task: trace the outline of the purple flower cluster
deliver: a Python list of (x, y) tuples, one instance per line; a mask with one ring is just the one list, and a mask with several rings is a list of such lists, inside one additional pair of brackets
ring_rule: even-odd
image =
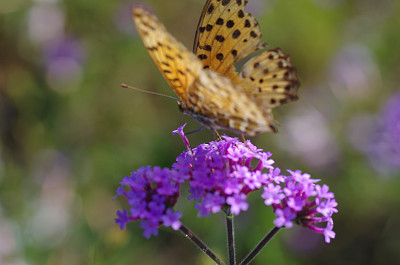
[[(198, 201), (196, 208), (199, 212), (200, 217), (204, 216), (208, 216), (212, 213), (217, 213), (225, 206), (229, 206), (229, 212), (235, 215), (248, 209), (248, 204), (246, 201), (246, 195), (252, 191), (257, 190), (271, 181), (273, 175), (274, 169), (272, 165), (274, 161), (270, 159), (271, 153), (267, 152), (262, 152), (248, 141), (244, 143), (235, 138), (223, 136), (223, 140), (202, 144), (190, 150), (189, 142), (184, 134), (182, 126), (173, 133), (179, 133), (188, 149), (188, 151), (182, 153), (176, 160), (172, 167), (181, 175), (189, 181), (191, 194), (189, 198)], [(269, 172), (263, 172), (264, 169)]]
[(130, 207), (129, 211), (127, 210), (122, 211), (118, 209), (116, 222), (123, 230), (128, 222), (136, 220), (142, 220), (140, 225), (144, 230), (143, 234), (147, 239), (152, 235), (158, 235), (158, 228), (160, 225), (171, 226), (174, 230), (178, 230), (181, 225), (179, 219), (181, 216), (181, 212), (173, 212), (172, 207), (176, 204), (179, 194), (179, 187), (182, 180), (176, 172), (167, 168), (162, 169), (158, 167), (151, 168), (150, 166), (138, 168), (137, 172), (132, 172), (130, 176), (125, 177), (120, 181), (121, 186), (117, 190), (117, 196), (122, 196), (126, 198)]
[[(325, 235), (325, 240), (328, 244), (334, 236), (332, 214), (337, 212), (334, 196), (326, 185), (321, 186), (316, 184), (319, 180), (311, 179), (309, 174), (303, 174), (299, 171), (289, 171), (289, 176), (282, 175), (280, 169), (273, 166), (274, 162), (269, 152), (264, 152), (256, 147), (248, 140), (244, 143), (237, 138), (223, 136), (222, 140), (202, 144), (192, 149), (183, 131), (184, 125), (173, 132), (180, 135), (187, 149), (178, 156), (171, 169), (165, 169), (146, 167), (140, 169), (129, 177), (125, 177), (121, 182), (122, 186), (118, 189), (117, 194), (126, 197), (131, 207), (130, 211), (119, 211), (117, 221), (123, 229), (127, 222), (134, 220), (142, 220), (141, 225), (144, 230), (144, 236), (149, 237), (157, 234), (157, 230), (160, 225), (171, 226), (176, 230), (182, 225), (179, 221), (181, 214), (172, 210), (178, 196), (180, 184), (185, 181), (189, 181), (190, 191), (189, 199), (197, 201), (196, 207), (201, 217), (224, 210), (228, 214), (238, 215), (242, 211), (246, 211), (249, 206), (246, 200), (248, 193), (264, 188), (262, 196), (266, 205), (272, 207), (277, 217), (274, 222), (276, 227), (291, 227), (294, 222), (302, 225)], [(325, 228), (319, 227), (322, 222), (327, 224)]]
[[(269, 206), (272, 206), (277, 217), (273, 223), (278, 227), (284, 227), (291, 228), (294, 222), (310, 229), (316, 232), (324, 234), (326, 243), (329, 243), (331, 238), (335, 238), (335, 232), (332, 230), (333, 226), (332, 214), (337, 212), (337, 203), (334, 198), (334, 194), (329, 191), (329, 187), (326, 185), (321, 186), (315, 183), (320, 180), (311, 179), (309, 174), (288, 170), (291, 176), (282, 176), (283, 181), (272, 182), (265, 186), (262, 196), (265, 200), (264, 203)], [(325, 228), (315, 226), (326, 222)]]

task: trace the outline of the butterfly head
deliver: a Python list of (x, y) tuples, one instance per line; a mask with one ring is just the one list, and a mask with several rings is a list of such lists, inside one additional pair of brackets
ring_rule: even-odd
[(179, 110), (183, 113), (187, 112), (187, 107), (182, 101), (178, 100), (177, 103)]

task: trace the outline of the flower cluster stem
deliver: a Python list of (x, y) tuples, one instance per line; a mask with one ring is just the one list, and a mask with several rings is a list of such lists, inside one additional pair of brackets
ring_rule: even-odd
[(210, 248), (204, 243), (191, 231), (184, 225), (182, 224), (180, 228), (180, 231), (184, 234), (186, 238), (190, 239), (191, 242), (195, 244), (198, 248), (206, 254), (218, 265), (225, 265), (225, 263), (219, 258), (218, 258), (216, 254), (212, 252)]
[(275, 227), (257, 244), (257, 245), (245, 258), (240, 264), (241, 265), (246, 265), (250, 263), (259, 253), (262, 249), (272, 238), (279, 230), (281, 228)]
[(231, 214), (227, 215), (226, 216), (226, 223), (227, 233), (228, 251), (229, 265), (236, 265), (235, 246), (234, 232), (233, 215)]

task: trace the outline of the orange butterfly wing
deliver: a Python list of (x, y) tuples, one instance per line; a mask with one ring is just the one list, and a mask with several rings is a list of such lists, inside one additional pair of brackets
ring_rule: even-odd
[(164, 26), (151, 14), (140, 7), (133, 8), (133, 17), (142, 40), (150, 55), (163, 75), (182, 101), (181, 106), (184, 111), (201, 122), (206, 126), (212, 129), (226, 129), (251, 136), (254, 136), (261, 132), (276, 131), (276, 125), (273, 120), (269, 110), (260, 109), (249, 96), (244, 93), (243, 89), (228, 78), (214, 71), (204, 69), (200, 60), (167, 32)]
[(239, 74), (235, 70), (234, 64), (255, 51), (266, 46), (266, 44), (260, 42), (262, 34), (258, 22), (251, 14), (243, 10), (248, 1), (236, 0), (208, 0), (203, 9), (196, 32), (193, 51), (203, 63), (203, 67), (211, 69), (220, 73), (228, 77), (243, 88), (246, 94), (253, 98), (255, 103), (266, 109), (269, 109), (290, 101), (298, 99), (297, 92), (299, 84), (296, 77), (296, 72), (291, 62), (290, 57), (282, 53), (280, 49), (269, 50), (255, 56), (244, 64)]

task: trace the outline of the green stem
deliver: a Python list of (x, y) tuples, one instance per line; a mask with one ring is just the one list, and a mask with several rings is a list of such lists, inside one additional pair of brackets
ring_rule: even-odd
[(212, 252), (210, 248), (203, 243), (198, 237), (185, 226), (182, 224), (181, 228), (180, 226), (180, 231), (184, 234), (186, 238), (190, 239), (192, 243), (193, 243), (202, 251), (206, 254), (218, 265), (225, 265), (225, 263), (218, 258), (215, 253)]
[(228, 250), (229, 264), (232, 265), (236, 265), (235, 248), (234, 229), (233, 219), (233, 215), (231, 214), (227, 214), (226, 217), (227, 238), (228, 244)]
[(279, 230), (281, 228), (275, 227), (258, 243), (258, 244), (246, 257), (240, 264), (241, 265), (246, 265), (250, 263), (259, 253), (261, 250), (270, 240)]

